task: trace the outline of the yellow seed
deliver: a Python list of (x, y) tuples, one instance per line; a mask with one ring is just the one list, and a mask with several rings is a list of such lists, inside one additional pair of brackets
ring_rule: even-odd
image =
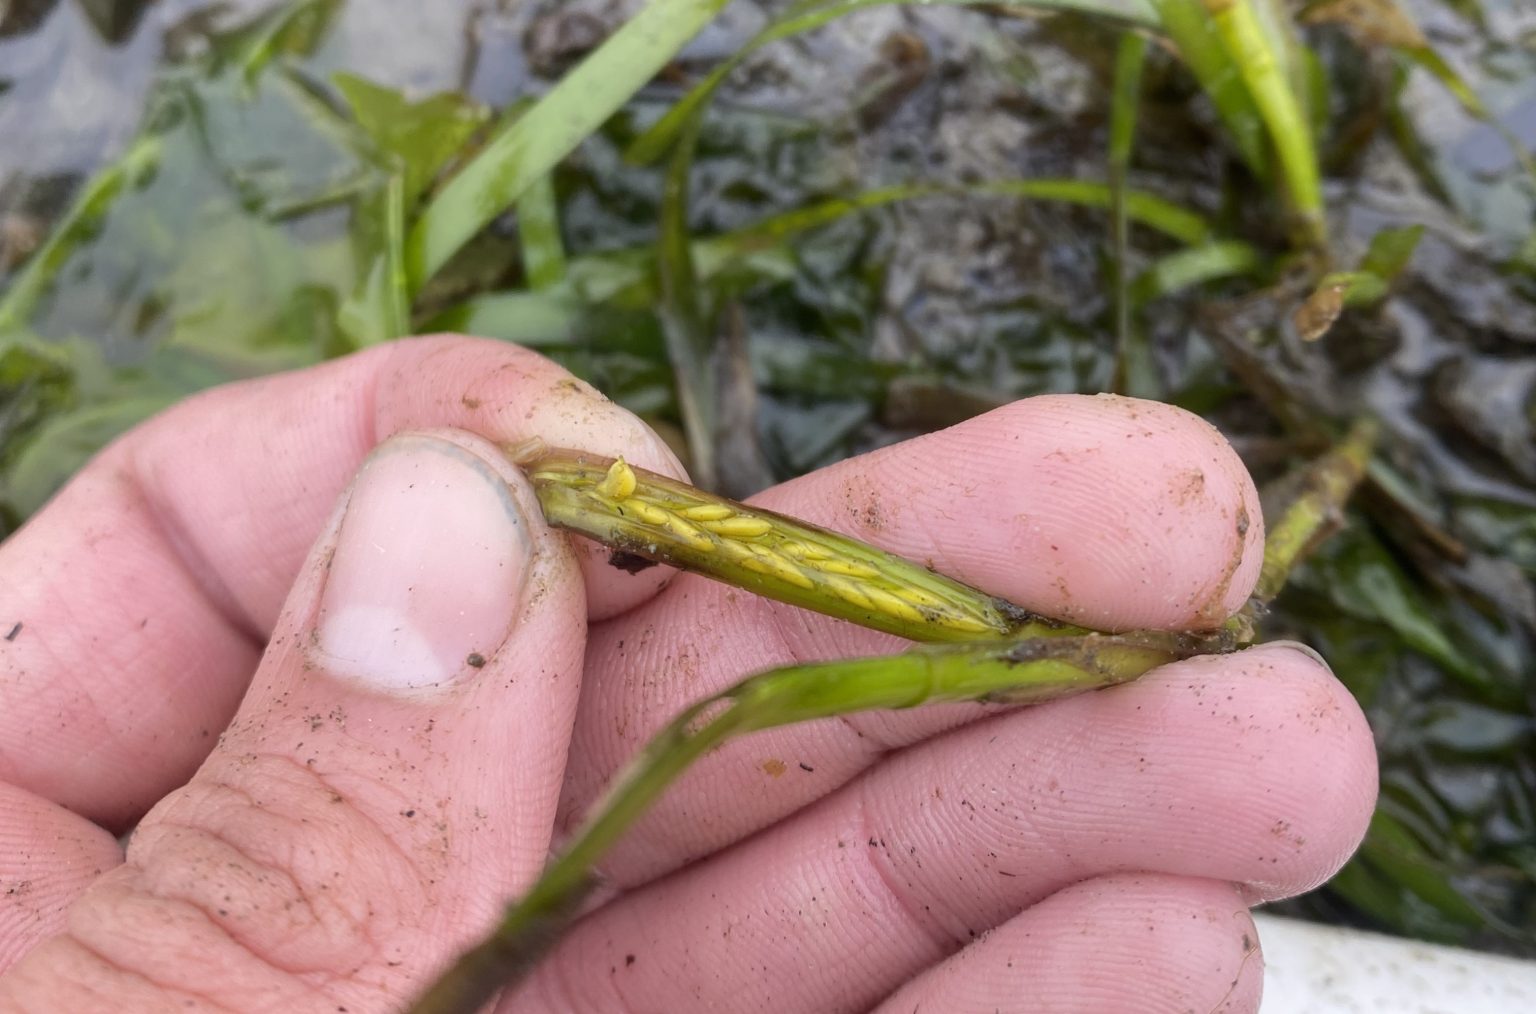
[(811, 542), (802, 541), (786, 542), (779, 547), (780, 551), (797, 560), (816, 561), (830, 559), (834, 556), (830, 551), (821, 546)]
[(860, 608), (874, 610), (874, 605), (864, 593), (851, 582), (841, 578), (829, 577), (822, 582), (831, 592), (844, 601)]
[(759, 518), (740, 516), (704, 522), (704, 526), (713, 532), (725, 538), (755, 538), (770, 532), (773, 526), (769, 521)]
[(934, 618), (942, 625), (960, 631), (980, 633), (987, 632), (994, 632), (994, 627), (975, 617), (959, 615), (943, 615)]
[(867, 587), (863, 589), (874, 607), (885, 614), (912, 622), (923, 622), (924, 616), (917, 608), (894, 595), (879, 588)]
[(909, 586), (905, 586), (894, 592), (899, 597), (919, 608), (923, 608), (936, 611), (940, 613), (945, 613), (952, 607), (949, 602), (920, 588)]
[(701, 504), (681, 510), (681, 514), (689, 520), (701, 522), (719, 521), (734, 516), (736, 512), (731, 508), (722, 504)]
[(814, 561), (813, 565), (819, 572), (849, 577), (866, 578), (877, 577), (881, 574), (878, 569), (863, 563), (844, 559), (829, 558)]
[(620, 502), (625, 500), (633, 494), (637, 486), (638, 480), (631, 467), (620, 457), (613, 462), (603, 479), (597, 484), (597, 492), (602, 496), (612, 501)]
[(752, 548), (747, 544), (727, 540), (720, 543), (718, 548), (724, 556), (733, 561), (743, 561), (754, 558)]
[(713, 552), (716, 546), (716, 542), (693, 525), (676, 515), (668, 515), (665, 525), (670, 532), (688, 544), (690, 548), (704, 552)]
[(752, 556), (741, 561), (741, 565), (745, 568), (776, 577), (788, 583), (804, 589), (814, 588), (814, 582), (789, 560), (778, 554), (760, 547), (752, 547), (753, 551)]
[(621, 508), (633, 517), (648, 524), (656, 526), (665, 526), (673, 516), (663, 509), (636, 498), (631, 498), (621, 503)]

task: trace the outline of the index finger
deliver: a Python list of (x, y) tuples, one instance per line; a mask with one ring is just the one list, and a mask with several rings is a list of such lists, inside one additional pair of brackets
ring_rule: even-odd
[[(0, 643), (0, 779), (109, 826), (123, 826), (188, 777), (233, 714), (284, 598), (321, 524), (368, 451), (387, 436), (408, 430), (455, 426), (504, 443), (536, 436), (632, 460), (677, 476), (678, 462), (645, 424), (541, 356), (502, 343), (458, 337), (401, 341), (315, 368), (219, 388), (184, 402), (126, 435), (93, 460), (44, 510), (0, 547), (0, 624), (14, 636)], [(664, 574), (623, 575), (588, 554), (588, 594), (595, 616), (625, 608), (658, 588)]]

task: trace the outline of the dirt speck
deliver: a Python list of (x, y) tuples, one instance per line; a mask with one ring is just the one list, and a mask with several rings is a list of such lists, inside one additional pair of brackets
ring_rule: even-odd
[(1170, 486), (1173, 502), (1179, 506), (1186, 506), (1200, 497), (1205, 492), (1206, 478), (1203, 470), (1199, 468), (1177, 471), (1171, 479)]

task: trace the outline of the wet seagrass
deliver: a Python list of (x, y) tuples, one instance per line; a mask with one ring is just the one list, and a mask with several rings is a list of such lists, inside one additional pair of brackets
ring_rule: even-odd
[[(1130, 682), (1168, 661), (1237, 648), (1252, 638), (1251, 618), (1242, 613), (1214, 631), (1101, 633), (1052, 621), (847, 536), (721, 497), (602, 456), (550, 448), (536, 441), (505, 450), (525, 471), (550, 524), (587, 536), (615, 550), (615, 564), (632, 569), (633, 557), (675, 565), (768, 597), (923, 642), (898, 655), (812, 662), (761, 671), (693, 704), (657, 732), (593, 807), (563, 851), (523, 897), (510, 904), (496, 928), (477, 945), (462, 953), (409, 1009), (415, 1014), (476, 1011), (497, 990), (524, 977), (568, 927), (596, 886), (600, 859), (664, 791), (697, 759), (736, 735), (868, 709), (909, 708), (940, 701), (1040, 702)], [(1358, 481), (1369, 454), (1372, 432), (1364, 426), (1313, 465), (1315, 496), (1301, 496), (1277, 526), (1293, 535), (1266, 549), (1266, 564), (1281, 576)]]

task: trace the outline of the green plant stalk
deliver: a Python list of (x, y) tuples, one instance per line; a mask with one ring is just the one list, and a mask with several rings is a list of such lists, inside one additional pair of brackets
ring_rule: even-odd
[(653, 77), (696, 34), (716, 16), (729, 0), (652, 0), (530, 108), (493, 137), (486, 147), (445, 185), (418, 219), (406, 243), (406, 267), (413, 294), (462, 246), (564, 158)]
[(956, 641), (1088, 633), (1032, 614), (1012, 604), (846, 536), (782, 515), (709, 494), (680, 482), (600, 456), (535, 446), (512, 454), (527, 472), (548, 522), (596, 540), (624, 554), (695, 571), (759, 595), (918, 641)]
[(575, 917), (597, 883), (595, 866), (624, 833), (693, 761), (736, 735), (868, 709), (901, 709), (943, 701), (989, 701), (1013, 704), (1036, 703), (1128, 682), (1167, 662), (1212, 650), (1214, 640), (1163, 631), (1117, 635), (1095, 634), (992, 644), (925, 646), (900, 655), (801, 665), (764, 671), (687, 709), (654, 737), (599, 803), (572, 843), (522, 899), (510, 907), (491, 936), (459, 958), (409, 1010), (414, 1014), (470, 1014), (501, 988), (526, 975)]
[(1257, 602), (1268, 603), (1280, 592), (1294, 567), (1340, 523), (1343, 506), (1361, 481), (1370, 462), (1380, 427), (1373, 419), (1363, 418), (1354, 423), (1344, 438), (1331, 450), (1308, 466), (1302, 490), (1277, 522), (1267, 531), (1264, 559), (1253, 597)]
[[(1113, 197), (1108, 184), (1064, 178), (996, 180), (964, 185), (928, 184), (897, 185), (873, 189), (845, 198), (835, 198), (783, 213), (727, 234), (703, 240), (698, 256), (701, 271), (706, 271), (723, 255), (738, 257), (754, 249), (775, 244), (787, 236), (832, 222), (853, 211), (869, 209), (900, 201), (939, 196), (982, 195), (1063, 202), (1104, 209), (1112, 207)], [(1128, 217), (1190, 246), (1209, 240), (1212, 226), (1199, 214), (1144, 191), (1126, 190), (1125, 206)]]
[(1215, 23), (1224, 47), (1236, 64), (1262, 116), (1277, 153), (1291, 202), (1307, 242), (1318, 248), (1326, 247), (1327, 236), (1317, 156), (1308, 122), (1284, 68), (1284, 63), (1260, 24), (1250, 0), (1202, 0)]
[(1160, 28), (1172, 41), (1180, 56), (1216, 109), (1239, 155), (1258, 179), (1266, 184), (1273, 176), (1262, 116), (1243, 80), (1241, 72), (1220, 42), (1213, 22), (1203, 6), (1203, 0), (1155, 0)]
[(376, 344), (403, 336), (410, 331), (408, 291), (401, 254), (404, 240), (405, 197), (403, 172), (393, 172), (382, 191), (384, 230), (383, 250), (370, 266), (367, 277), (359, 291), (347, 299), (339, 310), (338, 319), (343, 330), (358, 347)]
[(535, 291), (550, 289), (562, 282), (566, 272), (566, 258), (560, 230), (559, 215), (552, 175), (547, 173), (535, 179), (517, 201), (517, 220), (524, 275), (528, 288)]
[(715, 457), (718, 416), (710, 353), (713, 343), (703, 302), (704, 290), (699, 284), (692, 238), (688, 229), (689, 182), (698, 138), (698, 120), (688, 123), (674, 151), (665, 179), (659, 211), (660, 224), (655, 265), (660, 296), (658, 313), (674, 378), (674, 386), (689, 449), (693, 473), (701, 486), (714, 488), (717, 477)]
[(1157, 259), (1139, 276), (1132, 289), (1138, 303), (1169, 295), (1189, 287), (1217, 279), (1252, 273), (1264, 267), (1264, 260), (1257, 250), (1246, 242), (1234, 240), (1220, 240), (1171, 253)]
[(1133, 349), (1131, 298), (1129, 290), (1130, 229), (1126, 203), (1129, 170), (1134, 144), (1147, 42), (1145, 37), (1135, 32), (1126, 32), (1121, 37), (1117, 49), (1111, 112), (1108, 160), (1108, 184), (1111, 196), (1111, 233), (1114, 307), (1117, 349), (1113, 390), (1127, 394), (1130, 375), (1129, 359), (1134, 353), (1145, 353), (1145, 349)]
[(113, 201), (124, 187), (133, 186), (157, 168), (161, 153), (161, 140), (153, 135), (140, 135), (114, 163), (96, 174), (61, 221), (55, 226), (46, 240), (15, 278), (0, 304), (0, 333), (25, 326), (35, 309), (37, 301), (50, 284), (79, 241), (103, 218)]

